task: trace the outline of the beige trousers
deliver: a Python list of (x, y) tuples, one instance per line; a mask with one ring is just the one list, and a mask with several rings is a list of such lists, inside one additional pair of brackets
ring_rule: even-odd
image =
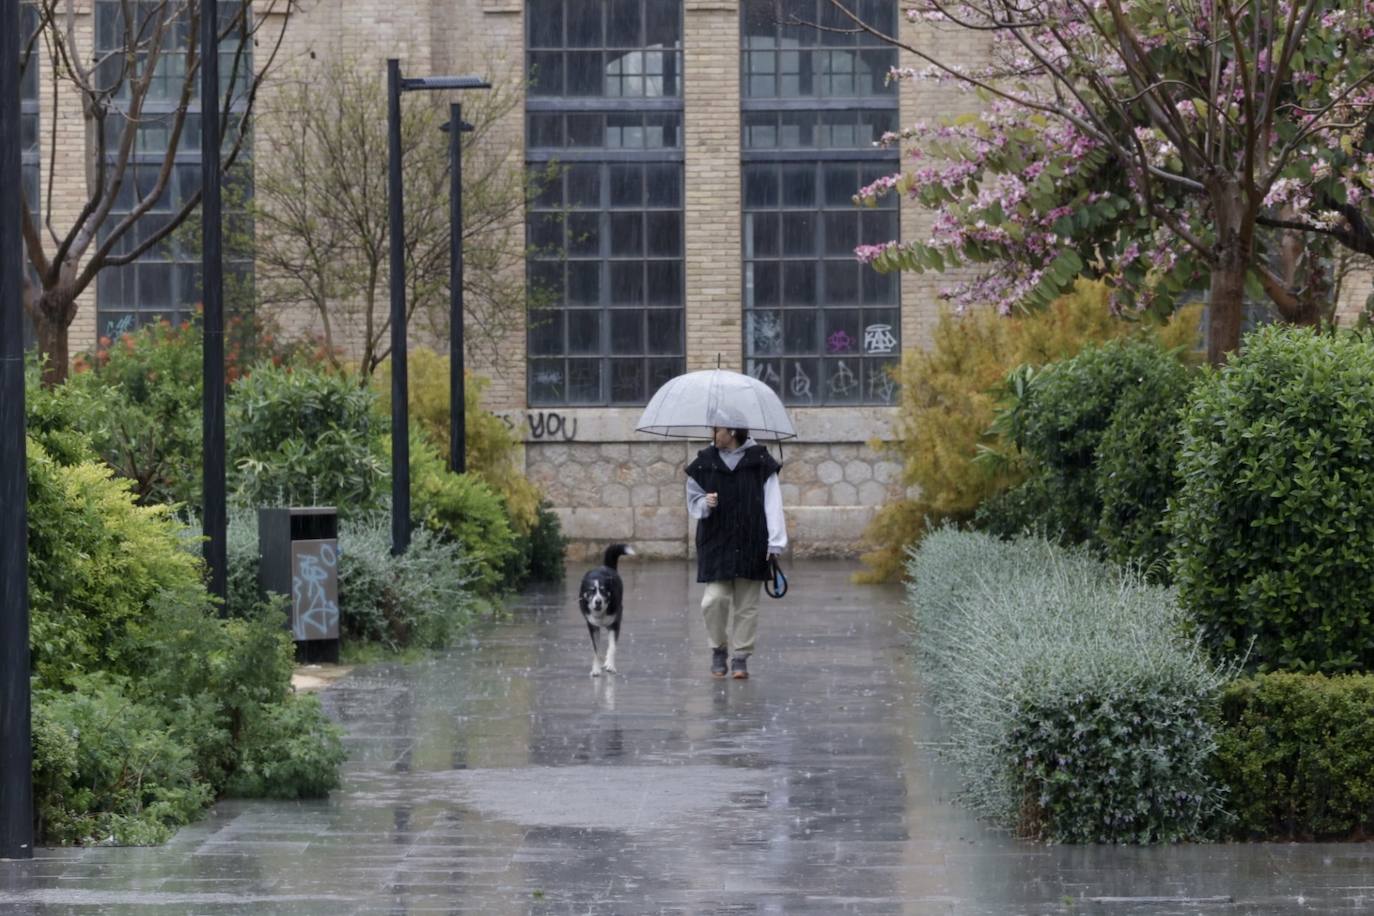
[[(738, 578), (707, 583), (701, 607), (711, 649), (729, 645), (736, 656), (749, 656), (754, 651), (757, 628), (759, 598), (763, 581)], [(733, 609), (733, 634), (730, 626)]]

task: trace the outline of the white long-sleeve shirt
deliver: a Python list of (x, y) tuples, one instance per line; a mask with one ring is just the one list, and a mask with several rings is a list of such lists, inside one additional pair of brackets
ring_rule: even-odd
[[(765, 514), (768, 531), (768, 554), (780, 554), (785, 550), (788, 542), (780, 483), (777, 474), (773, 473), (765, 481), (763, 494)], [(689, 477), (686, 484), (686, 491), (689, 516), (699, 520), (709, 517), (712, 509), (706, 503), (706, 493), (697, 482)], [(739, 463), (746, 449), (756, 444), (752, 437), (737, 449), (718, 449), (718, 453), (729, 470), (733, 472)]]

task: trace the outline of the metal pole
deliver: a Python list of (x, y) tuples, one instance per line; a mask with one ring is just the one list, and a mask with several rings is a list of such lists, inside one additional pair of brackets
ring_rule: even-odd
[(22, 192), (20, 145), (20, 88), (19, 49), (21, 40), (19, 0), (0, 0), (0, 859), (32, 858), (33, 811), (31, 744), (29, 624), (27, 589), (27, 469), (26, 465), (20, 220)]
[(398, 59), (392, 58), (387, 61), (388, 89), (390, 279), (391, 331), (392, 463), (392, 550), (395, 555), (404, 554), (410, 543), (410, 506), (408, 440), (408, 394), (405, 295), (405, 260), (401, 162), (401, 77)]
[(225, 470), (225, 384), (220, 149), (218, 38), (219, 19), (216, 0), (201, 0), (200, 14), (201, 82), (201, 116), (203, 339), (203, 445), (204, 557), (208, 567), (210, 592), (222, 600), (227, 597), (227, 516)]
[(450, 358), (451, 365), (450, 392), (450, 468), (455, 473), (465, 473), (465, 403), (464, 304), (462, 174), (461, 138), (463, 123), (460, 103), (451, 103), (449, 125), (451, 178), (450, 223), (451, 233), (450, 256)]

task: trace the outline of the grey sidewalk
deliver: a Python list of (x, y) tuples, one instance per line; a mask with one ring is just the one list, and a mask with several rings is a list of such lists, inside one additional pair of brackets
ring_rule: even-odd
[(327, 801), (307, 803), (230, 802), (159, 849), (41, 850), (33, 862), (0, 862), (0, 914), (340, 914), (344, 913), (637, 914), (1325, 913), (1374, 911), (1374, 845), (1191, 846), (1160, 849), (1046, 847), (1020, 843), (975, 822), (947, 798), (955, 785), (934, 754), (917, 743), (938, 737), (937, 724), (923, 711), (902, 625), (900, 588), (851, 586), (846, 563), (800, 563), (790, 570), (793, 591), (780, 603), (767, 598), (750, 681), (711, 681), (693, 574), (686, 564), (625, 561), (629, 613), (615, 678), (591, 680), (588, 637), (571, 600), (578, 569), (564, 588), (524, 596), (511, 622), (488, 629), (477, 644), (420, 664), (362, 669), (326, 692), (326, 703), (350, 734), (345, 786)]

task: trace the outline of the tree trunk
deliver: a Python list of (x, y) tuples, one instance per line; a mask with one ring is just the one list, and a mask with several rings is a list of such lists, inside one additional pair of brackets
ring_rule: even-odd
[(45, 358), (42, 375), (42, 382), (45, 387), (52, 388), (66, 381), (69, 373), (69, 326), (75, 312), (74, 298), (60, 287), (43, 291), (33, 315), (36, 341), (39, 353)]
[(1245, 282), (1253, 250), (1253, 222), (1245, 220), (1245, 197), (1234, 181), (1228, 180), (1211, 192), (1217, 239), (1210, 281), (1207, 336), (1207, 359), (1212, 366), (1221, 366), (1229, 354), (1239, 350), (1244, 316)]

